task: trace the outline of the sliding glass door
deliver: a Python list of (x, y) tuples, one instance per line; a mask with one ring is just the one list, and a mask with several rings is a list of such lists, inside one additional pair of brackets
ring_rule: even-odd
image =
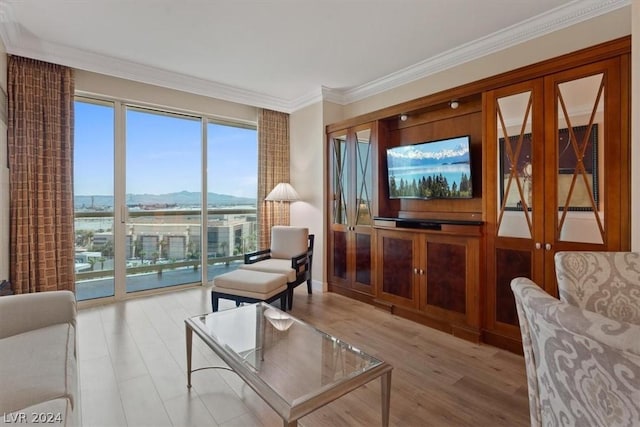
[(78, 300), (115, 296), (114, 268), (114, 227), (115, 223), (114, 208), (114, 131), (115, 127), (114, 106), (113, 102), (85, 101), (75, 101), (74, 177), (75, 237), (75, 256), (76, 292)]
[(257, 189), (257, 133), (254, 125), (220, 123), (204, 117), (135, 106), (116, 101), (107, 101), (78, 97), (76, 101), (75, 150), (76, 286), (78, 301), (108, 297), (121, 300), (128, 294), (209, 281), (217, 275), (235, 268), (242, 262), (243, 253), (256, 249), (257, 235), (256, 199)]
[(147, 109), (128, 107), (126, 111), (126, 155), (124, 255), (126, 263), (126, 292), (133, 292), (197, 282), (201, 281), (201, 235), (202, 179), (201, 119), (165, 113)]
[(217, 275), (236, 268), (243, 260), (243, 253), (257, 250), (257, 234), (258, 230), (255, 203), (257, 192), (257, 170), (258, 164), (256, 131), (254, 127), (240, 126), (232, 126), (225, 124), (210, 122), (207, 126), (207, 163), (208, 167), (207, 178), (207, 257), (208, 269), (207, 280), (211, 280)]

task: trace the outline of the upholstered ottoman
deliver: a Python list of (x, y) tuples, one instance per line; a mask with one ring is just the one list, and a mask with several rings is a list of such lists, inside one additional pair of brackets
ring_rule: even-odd
[(212, 308), (214, 312), (218, 311), (218, 301), (220, 298), (233, 300), (238, 305), (243, 302), (253, 303), (262, 301), (270, 303), (280, 298), (281, 309), (286, 311), (287, 285), (287, 276), (283, 274), (239, 269), (234, 271), (216, 276), (212, 281), (213, 284), (211, 297), (212, 303)]

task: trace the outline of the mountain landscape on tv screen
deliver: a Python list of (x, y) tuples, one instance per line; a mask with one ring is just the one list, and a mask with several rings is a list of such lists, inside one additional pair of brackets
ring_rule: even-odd
[(461, 137), (446, 140), (391, 148), (387, 150), (387, 159), (389, 187), (389, 194), (391, 198), (418, 198), (422, 199), (441, 198), (472, 198), (470, 157), (468, 137)]
[(405, 167), (410, 166), (414, 167), (425, 166), (435, 166), (451, 164), (469, 164), (468, 154), (452, 154), (452, 155), (439, 158), (414, 158), (396, 157), (394, 160), (394, 167)]

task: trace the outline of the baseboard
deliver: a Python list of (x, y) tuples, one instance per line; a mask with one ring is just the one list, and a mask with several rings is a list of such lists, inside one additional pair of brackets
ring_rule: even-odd
[(315, 292), (323, 293), (324, 291), (323, 284), (321, 281), (313, 280), (312, 278), (312, 291)]
[(482, 341), (486, 343), (495, 347), (501, 348), (516, 354), (523, 355), (523, 349), (521, 341), (512, 337), (506, 336), (496, 332), (492, 331), (482, 330)]

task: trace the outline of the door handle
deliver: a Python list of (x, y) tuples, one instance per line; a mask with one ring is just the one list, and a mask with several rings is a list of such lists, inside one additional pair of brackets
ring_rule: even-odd
[(122, 224), (126, 224), (128, 222), (129, 218), (129, 210), (127, 206), (122, 206), (121, 209), (121, 222)]
[(546, 251), (550, 251), (552, 247), (553, 246), (549, 243), (546, 243), (545, 245), (545, 249)]
[(538, 250), (542, 248), (540, 247), (542, 247), (540, 242), (536, 242), (535, 244), (535, 248)]

